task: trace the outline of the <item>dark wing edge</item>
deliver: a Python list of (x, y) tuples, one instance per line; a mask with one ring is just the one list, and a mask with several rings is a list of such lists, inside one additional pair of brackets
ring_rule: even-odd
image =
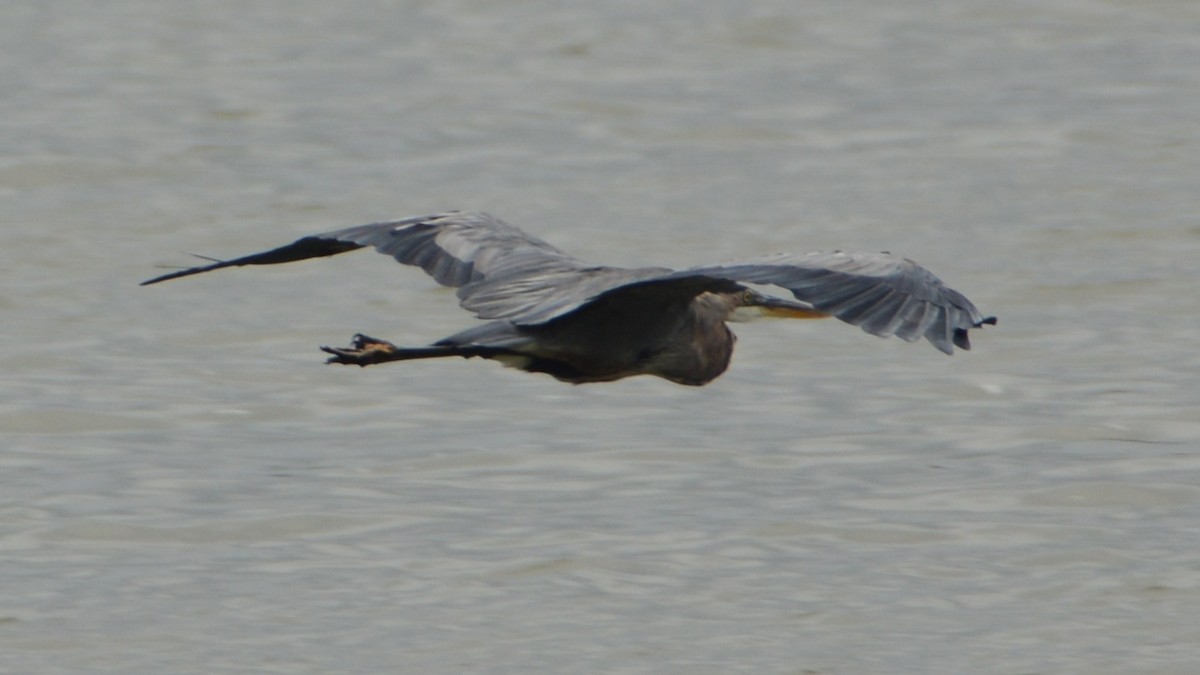
[(758, 262), (701, 267), (679, 271), (676, 275), (700, 275), (724, 278), (744, 283), (774, 285), (789, 290), (796, 299), (876, 336), (884, 337), (895, 335), (906, 341), (912, 342), (924, 337), (943, 353), (952, 354), (955, 347), (970, 350), (969, 329), (998, 323), (994, 316), (983, 316), (971, 301), (914, 261), (885, 253), (864, 254), (837, 252), (825, 252), (798, 256), (778, 256)]
[(548, 243), (485, 213), (448, 212), (356, 226), (301, 238), (290, 244), (259, 253), (176, 271), (142, 282), (147, 285), (233, 266), (277, 264), (333, 255), (370, 246), (404, 264), (420, 267), (443, 286), (459, 287), (491, 277), (518, 276), (531, 270), (560, 270), (580, 268), (586, 265)]
[(302, 238), (290, 244), (266, 251), (228, 260), (219, 260), (211, 264), (184, 269), (166, 274), (142, 282), (138, 285), (144, 286), (224, 268), (236, 266), (278, 264), (312, 258), (329, 256), (361, 248), (359, 244), (314, 236)]

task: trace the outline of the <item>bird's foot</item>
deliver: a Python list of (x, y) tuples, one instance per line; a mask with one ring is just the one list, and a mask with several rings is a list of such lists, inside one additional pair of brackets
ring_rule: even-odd
[(351, 346), (347, 348), (336, 348), (325, 346), (320, 346), (321, 350), (332, 355), (325, 363), (329, 364), (337, 363), (339, 364), (364, 366), (390, 361), (399, 349), (396, 345), (386, 341), (370, 337), (360, 333), (353, 336)]

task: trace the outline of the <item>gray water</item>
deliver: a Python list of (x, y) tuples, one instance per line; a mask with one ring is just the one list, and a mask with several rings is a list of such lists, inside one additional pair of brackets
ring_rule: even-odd
[[(1189, 0), (686, 2), (62, 2), (0, 7), (0, 250), (3, 383), (0, 404), (0, 671), (15, 673), (1200, 673), (1200, 298), (1200, 220), (1200, 6)], [(480, 361), (440, 361), (361, 369), (324, 366), (317, 344), (342, 344), (356, 331), (421, 345), (474, 321), (425, 275), (368, 252), (273, 268), (239, 269), (142, 289), (136, 283), (199, 255), (238, 256), (336, 227), (449, 209), (488, 210), (594, 262), (681, 266), (780, 251), (884, 248), (919, 260), (1001, 320), (954, 357), (831, 322), (743, 323), (732, 370), (701, 390), (646, 377), (578, 388)]]

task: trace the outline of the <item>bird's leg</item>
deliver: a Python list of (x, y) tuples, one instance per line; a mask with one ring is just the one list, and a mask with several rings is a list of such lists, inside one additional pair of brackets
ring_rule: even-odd
[(351, 346), (347, 348), (335, 348), (321, 345), (321, 350), (332, 355), (326, 362), (350, 365), (364, 366), (405, 358), (399, 355), (404, 351), (392, 343), (365, 335), (360, 333), (353, 336)]
[(350, 365), (367, 366), (386, 362), (458, 356), (466, 358), (477, 357), (491, 358), (503, 354), (510, 354), (510, 350), (479, 345), (450, 345), (438, 344), (426, 347), (414, 348), (403, 348), (386, 341), (360, 334), (356, 334), (352, 339), (352, 345), (347, 348), (334, 348), (321, 345), (320, 350), (332, 355), (326, 362)]

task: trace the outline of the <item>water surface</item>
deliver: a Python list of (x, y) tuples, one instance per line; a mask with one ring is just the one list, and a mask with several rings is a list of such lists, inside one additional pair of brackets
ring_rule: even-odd
[[(504, 3), (350, 2), (10, 4), (0, 11), (7, 66), (0, 70), (0, 249), (4, 384), (0, 389), (0, 671), (23, 672), (1193, 673), (1200, 664), (1200, 454), (1196, 191), (1200, 178), (1200, 12), (1188, 1), (891, 4), (883, 2)], [(470, 324), (451, 294), (416, 272), (366, 252), (291, 266), (236, 270), (149, 288), (135, 286), (162, 266), (256, 251), (335, 227), (454, 208), (490, 211), (598, 263), (683, 265), (789, 250), (888, 249), (922, 261), (1001, 322), (974, 336), (975, 350), (954, 357), (823, 321), (743, 325), (732, 370), (702, 390), (646, 378), (580, 388), (478, 362), (413, 363), (361, 370), (323, 366), (315, 345), (342, 342), (357, 331), (419, 345)]]

